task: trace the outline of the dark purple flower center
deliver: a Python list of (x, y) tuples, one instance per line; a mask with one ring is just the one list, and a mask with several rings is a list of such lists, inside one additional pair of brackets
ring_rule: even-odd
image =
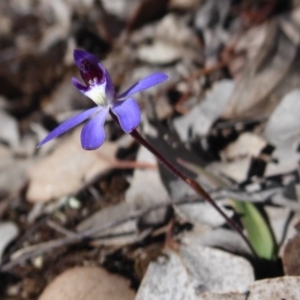
[(81, 64), (80, 65), (80, 73), (82, 78), (88, 87), (89, 86), (91, 85), (103, 83), (105, 79), (103, 72), (100, 67), (96, 64), (91, 63), (87, 60), (82, 60)]

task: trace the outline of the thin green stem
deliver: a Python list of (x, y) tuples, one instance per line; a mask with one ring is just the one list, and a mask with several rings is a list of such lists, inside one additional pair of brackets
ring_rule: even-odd
[(174, 164), (173, 164), (165, 157), (159, 152), (147, 141), (141, 136), (137, 130), (133, 130), (130, 134), (134, 138), (142, 145), (155, 155), (160, 162), (172, 173), (177, 177), (185, 182), (201, 197), (211, 204), (226, 221), (230, 227), (238, 233), (248, 246), (255, 257), (258, 258), (258, 256), (256, 252), (247, 238), (242, 231), (238, 224), (229, 218), (219, 207), (215, 202), (209, 195), (201, 186), (199, 183), (183, 174), (181, 171), (176, 168)]

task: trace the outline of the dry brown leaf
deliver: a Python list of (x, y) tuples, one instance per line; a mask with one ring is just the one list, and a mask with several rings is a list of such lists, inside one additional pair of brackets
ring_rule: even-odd
[[(238, 37), (237, 41), (235, 37), (232, 43), (234, 47), (234, 50), (237, 55), (231, 59), (228, 63), (228, 67), (231, 73), (235, 79), (239, 78), (244, 69), (246, 63), (256, 58), (260, 51), (262, 45), (266, 39), (268, 34), (269, 24), (267, 23), (263, 23), (258, 26), (250, 27), (249, 30), (242, 35)], [(242, 53), (239, 55), (237, 54)]]
[(30, 168), (28, 174), (30, 183), (27, 193), (27, 200), (31, 202), (45, 202), (52, 199), (76, 193), (85, 185), (92, 181), (96, 177), (106, 172), (113, 167), (115, 154), (117, 149), (116, 145), (107, 141), (97, 150), (93, 151), (86, 151), (81, 148), (79, 137), (79, 127), (72, 135), (68, 137), (48, 156), (39, 161)]
[[(297, 45), (287, 35), (281, 28), (279, 20), (275, 20), (262, 26), (262, 30), (267, 30), (266, 38), (261, 45), (257, 55), (249, 60), (241, 77), (237, 80), (235, 89), (223, 116), (227, 118), (240, 118), (245, 117), (249, 118), (254, 117), (265, 117), (273, 110), (281, 99), (282, 93), (287, 92), (293, 87), (292, 80), (287, 80), (289, 73), (293, 66), (297, 52)], [(279, 86), (281, 89), (279, 93)]]
[(67, 270), (54, 279), (45, 289), (39, 299), (40, 300), (100, 300), (133, 300), (135, 293), (129, 287), (129, 282), (122, 277), (108, 273), (105, 269), (96, 267), (77, 267)]

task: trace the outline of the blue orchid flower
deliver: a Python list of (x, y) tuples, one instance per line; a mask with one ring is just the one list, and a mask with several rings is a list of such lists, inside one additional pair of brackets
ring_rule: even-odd
[(94, 150), (98, 148), (103, 144), (105, 137), (104, 123), (109, 112), (113, 113), (117, 118), (122, 129), (125, 133), (129, 133), (138, 127), (141, 119), (140, 109), (135, 101), (131, 96), (136, 93), (147, 89), (163, 82), (168, 79), (168, 76), (160, 72), (154, 73), (142, 79), (127, 90), (119, 95), (117, 95), (110, 76), (108, 72), (105, 68), (99, 61), (96, 56), (87, 52), (80, 50), (74, 50), (74, 59), (85, 85), (81, 83), (78, 79), (72, 77), (72, 82), (77, 89), (86, 96), (93, 100), (97, 106), (86, 110), (62, 123), (51, 132), (39, 143), (39, 147), (59, 136), (85, 121), (88, 121), (83, 127), (81, 133), (81, 144), (83, 149), (88, 150)]

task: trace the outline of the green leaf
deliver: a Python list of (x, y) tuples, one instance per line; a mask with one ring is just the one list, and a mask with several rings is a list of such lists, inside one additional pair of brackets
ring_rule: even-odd
[(251, 244), (257, 253), (259, 257), (269, 260), (275, 259), (276, 255), (276, 245), (275, 241), (274, 236), (271, 229), (262, 214), (253, 203), (245, 202), (241, 202), (234, 199), (233, 203), (235, 210), (240, 214), (242, 222), (248, 234), (248, 238)]

